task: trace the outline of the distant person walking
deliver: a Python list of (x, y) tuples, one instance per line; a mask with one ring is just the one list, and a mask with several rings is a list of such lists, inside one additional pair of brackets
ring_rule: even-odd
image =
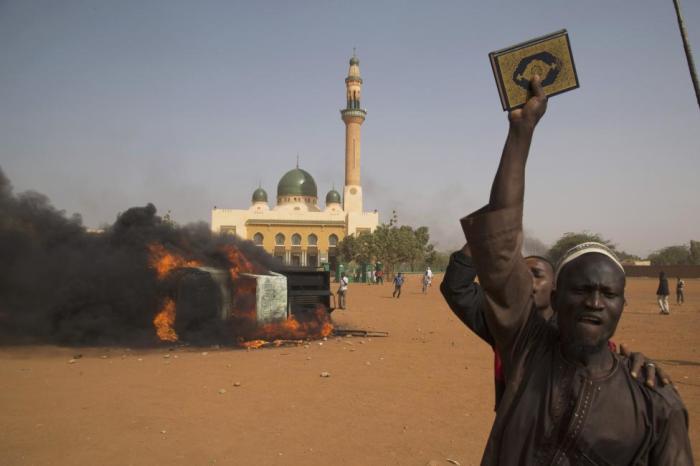
[(394, 284), (395, 288), (393, 293), (392, 296), (396, 298), (399, 298), (401, 294), (401, 290), (402, 286), (404, 283), (404, 277), (400, 271), (397, 276), (394, 279)]
[(684, 294), (685, 282), (679, 277), (677, 277), (676, 290), (677, 304), (680, 304), (679, 305), (684, 303)]
[(660, 313), (664, 315), (669, 315), (670, 313), (668, 299), (669, 293), (670, 295), (668, 280), (666, 276), (665, 272), (661, 271), (659, 275), (659, 284), (657, 290), (657, 295), (658, 303), (660, 307)]
[(379, 285), (383, 285), (383, 272), (382, 270), (378, 270), (377, 272), (376, 270), (376, 283)]
[(432, 282), (433, 274), (429, 266), (426, 270), (424, 273), (423, 278), (423, 284), (422, 291), (425, 295), (426, 294), (429, 287), (431, 286)]
[(349, 280), (343, 271), (339, 282), (338, 297), (338, 302), (340, 309), (346, 309), (346, 295), (348, 287)]

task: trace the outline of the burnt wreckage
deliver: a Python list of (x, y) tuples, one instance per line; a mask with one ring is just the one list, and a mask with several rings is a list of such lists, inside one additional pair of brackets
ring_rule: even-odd
[(174, 323), (174, 329), (182, 340), (193, 340), (209, 326), (230, 322), (243, 331), (244, 327), (252, 325), (259, 326), (280, 323), (293, 318), (301, 323), (316, 319), (320, 308), (329, 315), (335, 307), (335, 297), (330, 290), (330, 272), (306, 268), (285, 268), (276, 272), (258, 273), (241, 273), (234, 282), (228, 269), (209, 267), (183, 267), (172, 271), (165, 283), (169, 294), (175, 302), (177, 318)]

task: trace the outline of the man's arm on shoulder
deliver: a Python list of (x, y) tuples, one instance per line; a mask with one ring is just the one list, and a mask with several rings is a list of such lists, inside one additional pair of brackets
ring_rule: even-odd
[(523, 108), (512, 111), (509, 115), (510, 126), (498, 169), (492, 185), (489, 204), (461, 220), (467, 241), (470, 246), (475, 266), (486, 297), (486, 321), (505, 362), (519, 332), (531, 312), (532, 279), (521, 254), (523, 236), (522, 225), (522, 216), (524, 200), (525, 168), (535, 127), (546, 111), (547, 101), (538, 76), (531, 83), (532, 95)]
[(483, 292), (479, 284), (475, 282), (476, 276), (476, 270), (473, 265), (468, 245), (465, 245), (464, 249), (454, 252), (451, 256), (440, 287), (441, 292), (453, 313), (469, 328), (478, 336), (493, 347), (495, 342), (486, 324), (485, 317), (485, 306)]

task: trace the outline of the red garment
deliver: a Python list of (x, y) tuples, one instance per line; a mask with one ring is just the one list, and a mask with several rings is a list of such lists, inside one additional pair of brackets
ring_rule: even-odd
[(505, 382), (505, 377), (503, 373), (502, 361), (498, 352), (495, 348), (494, 351), (494, 377), (496, 382)]

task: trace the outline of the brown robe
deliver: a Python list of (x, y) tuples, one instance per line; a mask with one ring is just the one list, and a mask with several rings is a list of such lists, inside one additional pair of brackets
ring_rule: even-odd
[(687, 411), (675, 390), (671, 386), (650, 388), (630, 376), (630, 360), (614, 353), (613, 369), (603, 377), (592, 378), (585, 367), (566, 360), (560, 350), (558, 330), (544, 321), (534, 310), (531, 276), (521, 254), (522, 238), (522, 207), (491, 211), (487, 206), (461, 220), (485, 295), (487, 324), (502, 357), (507, 385), (482, 460), (482, 465), (615, 465), (653, 465), (684, 466), (693, 464), (687, 426)]

